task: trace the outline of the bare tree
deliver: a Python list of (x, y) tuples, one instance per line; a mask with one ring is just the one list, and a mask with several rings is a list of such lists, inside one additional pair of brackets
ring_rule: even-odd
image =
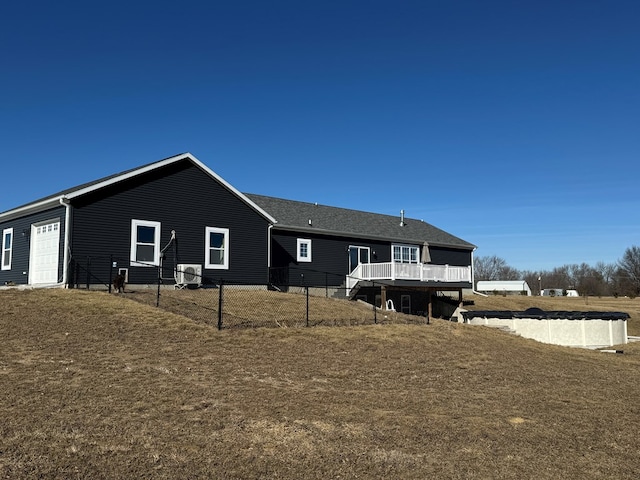
[(565, 265), (563, 266), (554, 268), (551, 272), (548, 272), (543, 275), (544, 280), (543, 284), (543, 288), (549, 288), (560, 289), (564, 290), (574, 286), (573, 285), (570, 265)]
[(507, 264), (500, 272), (500, 279), (503, 280), (520, 280), (522, 279), (522, 275), (520, 271), (511, 267), (510, 268)]
[(507, 264), (505, 260), (496, 256), (488, 256), (484, 257), (474, 257), (474, 270), (475, 280), (478, 281), (506, 280), (502, 276), (503, 273), (508, 270), (513, 270)]
[(542, 281), (542, 277), (543, 273), (535, 271), (521, 271), (520, 274), (522, 279), (527, 282), (527, 283), (531, 289), (533, 294), (539, 296), (541, 293), (540, 288)]
[(627, 294), (630, 290), (628, 278), (625, 272), (618, 266), (615, 271), (613, 277), (609, 283), (609, 288), (612, 295), (617, 298), (618, 296)]
[(616, 274), (618, 267), (615, 263), (609, 264), (603, 262), (599, 262), (595, 265), (594, 269), (600, 276), (604, 286), (605, 291), (604, 292), (605, 295), (615, 295), (614, 288)]
[(583, 263), (576, 267), (574, 274), (575, 288), (584, 295), (592, 295), (601, 296), (606, 293), (606, 286), (600, 273), (586, 263)]
[(640, 247), (636, 246), (633, 246), (626, 249), (621, 260), (619, 262), (620, 272), (625, 279), (631, 294), (637, 296), (640, 292)]

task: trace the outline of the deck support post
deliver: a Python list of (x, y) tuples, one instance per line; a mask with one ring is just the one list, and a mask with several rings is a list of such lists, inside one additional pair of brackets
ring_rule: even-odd
[(382, 285), (381, 288), (381, 308), (385, 310), (387, 309), (386, 306), (386, 292), (387, 294), (386, 287), (387, 289), (386, 285)]

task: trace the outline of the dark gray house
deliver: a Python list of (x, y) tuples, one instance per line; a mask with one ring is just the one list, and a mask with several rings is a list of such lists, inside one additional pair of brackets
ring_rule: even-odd
[(115, 269), (124, 269), (129, 284), (156, 284), (159, 274), (173, 284), (175, 264), (199, 265), (202, 276), (233, 282), (250, 282), (264, 284), (268, 281), (268, 262), (269, 226), (276, 222), (272, 217), (190, 154), (183, 154), (73, 188), (0, 214), (0, 229), (3, 233), (3, 263), (0, 272), (0, 284), (56, 285), (101, 284), (109, 285)]
[(459, 292), (472, 286), (473, 245), (423, 221), (404, 217), (403, 211), (398, 217), (263, 196), (247, 194), (252, 201), (277, 219), (271, 230), (271, 284), (344, 287), (350, 297), (385, 305), (387, 300), (392, 300), (395, 309), (409, 312), (424, 311), (431, 295), (437, 292), (452, 291)]
[[(418, 292), (461, 291), (472, 286), (473, 245), (422, 221), (406, 218), (402, 214), (397, 217), (242, 193), (229, 184), (192, 155), (185, 153), (66, 190), (0, 214), (2, 241), (0, 285), (65, 286), (108, 285), (115, 274), (121, 271), (130, 285), (163, 283), (183, 285), (188, 284), (244, 283), (284, 288), (294, 285), (343, 288), (352, 296), (384, 303), (391, 291)], [(394, 299), (396, 309), (413, 310), (411, 293)]]

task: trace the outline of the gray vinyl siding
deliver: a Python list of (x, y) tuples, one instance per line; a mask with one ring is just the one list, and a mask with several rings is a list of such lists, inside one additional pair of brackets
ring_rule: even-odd
[(157, 282), (158, 268), (130, 266), (131, 224), (132, 219), (161, 223), (161, 249), (169, 242), (172, 230), (176, 231), (178, 259), (174, 258), (174, 247), (168, 248), (164, 276), (172, 278), (174, 262), (205, 265), (205, 227), (229, 228), (229, 270), (202, 270), (206, 283), (216, 283), (221, 279), (227, 282), (264, 283), (268, 281), (267, 241), (268, 221), (236, 195), (192, 163), (185, 161), (168, 165), (73, 200), (73, 231), (72, 250), (73, 258), (80, 262), (91, 256), (92, 275), (109, 283), (111, 259), (121, 268), (129, 268), (129, 284), (152, 284)]
[(11, 270), (0, 270), (0, 285), (11, 283), (18, 285), (23, 285), (28, 283), (31, 236), (31, 225), (40, 223), (51, 220), (60, 220), (60, 237), (58, 271), (58, 281), (62, 282), (64, 255), (64, 238), (66, 229), (65, 220), (65, 207), (61, 206), (55, 208), (22, 217), (16, 218), (6, 222), (0, 223), (0, 233), (7, 228), (13, 228), (13, 240)]

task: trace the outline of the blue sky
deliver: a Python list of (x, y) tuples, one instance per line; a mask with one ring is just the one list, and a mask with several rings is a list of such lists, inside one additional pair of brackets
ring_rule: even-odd
[(175, 2), (11, 2), (0, 11), (0, 140), (2, 147), (0, 212), (75, 185), (188, 151), (241, 191), (396, 215), (404, 208), (408, 217), (422, 219), (478, 246), (476, 256), (497, 255), (520, 270), (547, 270), (571, 263), (617, 262), (628, 247), (640, 244), (640, 4), (634, 1), (349, 1), (187, 1)]

